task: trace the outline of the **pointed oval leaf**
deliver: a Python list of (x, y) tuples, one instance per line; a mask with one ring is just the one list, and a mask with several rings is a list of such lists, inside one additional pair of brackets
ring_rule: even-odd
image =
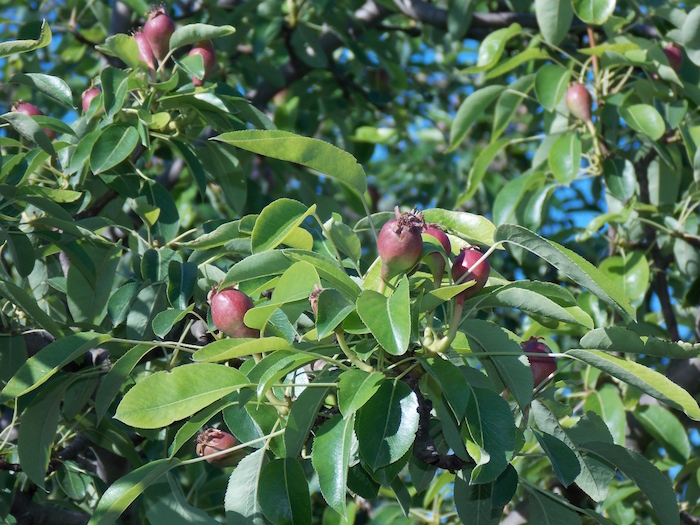
[(10, 80), (11, 83), (16, 83), (29, 86), (41, 92), (67, 106), (73, 108), (73, 101), (72, 92), (69, 86), (61, 79), (55, 76), (41, 73), (16, 73)]
[(396, 356), (403, 355), (408, 349), (411, 331), (411, 315), (408, 279), (404, 276), (392, 295), (388, 298), (377, 292), (370, 290), (363, 291), (357, 301), (357, 312), (362, 320), (376, 338), (378, 343), (389, 353)]
[(498, 61), (503, 53), (506, 45), (509, 40), (522, 32), (522, 27), (517, 23), (513, 23), (509, 27), (500, 29), (492, 32), (481, 42), (478, 52), (476, 65), (466, 69), (463, 73), (475, 73), (487, 70), (494, 66)]
[(575, 349), (567, 351), (567, 355), (597, 368), (639, 389), (657, 399), (673, 407), (683, 411), (692, 419), (700, 422), (700, 408), (694, 398), (685, 390), (661, 374), (636, 362), (621, 359), (598, 350), (579, 350)]
[(370, 373), (357, 369), (353, 369), (343, 372), (340, 376), (337, 394), (338, 406), (343, 416), (348, 417), (359, 410), (366, 403), (367, 403), (378, 390), (382, 383), (386, 378), (383, 373), (377, 372)]
[(452, 231), (469, 242), (489, 246), (494, 244), (494, 235), (496, 227), (490, 220), (482, 216), (466, 212), (453, 211), (436, 208), (432, 208), (423, 211), (423, 216), (427, 223), (438, 223)]
[(236, 369), (220, 365), (207, 363), (197, 363), (180, 366), (169, 372), (163, 371), (152, 374), (135, 385), (123, 398), (117, 409), (115, 417), (126, 424), (138, 428), (161, 428), (191, 415), (226, 395), (248, 384), (248, 378)]
[(627, 125), (634, 130), (645, 135), (653, 140), (657, 140), (661, 138), (665, 131), (665, 124), (663, 118), (653, 106), (645, 104), (637, 104), (627, 107), (620, 107), (618, 111), (620, 115)]
[(383, 382), (379, 389), (365, 405), (358, 412), (356, 428), (360, 452), (371, 468), (374, 470), (398, 461), (409, 449), (414, 442), (417, 429), (419, 416), (417, 411), (418, 405), (415, 393), (402, 381), (395, 380)]
[(535, 81), (535, 92), (542, 105), (549, 111), (553, 111), (556, 106), (564, 95), (568, 87), (571, 74), (570, 70), (554, 64), (548, 64), (541, 67), (536, 74)]
[(581, 449), (591, 452), (616, 467), (623, 473), (635, 482), (649, 500), (656, 513), (661, 525), (679, 525), (678, 503), (672, 486), (667, 476), (660, 471), (644, 457), (633, 451), (618, 445), (601, 442), (591, 442), (582, 445)]
[(48, 386), (39, 392), (23, 414), (19, 428), (17, 447), (22, 471), (38, 486), (45, 489), (44, 481), (47, 471), (53, 443), (56, 436), (60, 413), (60, 406), (63, 399), (64, 392), (72, 381), (67, 377)]
[(112, 168), (127, 158), (135, 148), (139, 140), (139, 136), (138, 132), (135, 128), (118, 125), (113, 125), (106, 129), (96, 140), (91, 151), (90, 158), (90, 165), (92, 170), (96, 175)]
[(346, 489), (353, 439), (353, 427), (355, 419), (354, 413), (344, 419), (340, 414), (335, 416), (326, 422), (317, 430), (313, 445), (312, 458), (312, 464), (318, 475), (320, 488), (324, 498), (330, 507), (342, 516), (346, 516)]
[(171, 51), (183, 46), (196, 43), (203, 40), (209, 40), (226, 36), (231, 35), (235, 33), (235, 28), (230, 25), (215, 26), (201, 23), (194, 23), (185, 25), (176, 29), (171, 36), (169, 43), (169, 47)]
[(576, 478), (579, 474), (581, 469), (577, 458), (573, 451), (564, 443), (550, 434), (533, 431), (534, 434), (543, 450), (549, 458), (557, 478), (564, 486), (568, 487)]
[(98, 335), (94, 333), (85, 332), (59, 338), (38, 352), (24, 363), (10, 380), (2, 391), (1, 398), (6, 399), (12, 399), (30, 392), (48, 380), (62, 367), (81, 356), (89, 350), (109, 340), (111, 336), (105, 335)]
[(343, 294), (334, 289), (323, 289), (318, 297), (318, 315), (316, 321), (319, 341), (324, 338), (334, 331), (337, 326), (355, 309), (355, 304), (352, 302)]
[(276, 525), (307, 525), (311, 523), (311, 506), (308, 486), (303, 468), (296, 459), (292, 458), (274, 460), (263, 467), (258, 484), (259, 501), (261, 509), (266, 518)]
[(566, 184), (574, 180), (579, 172), (581, 161), (581, 141), (577, 133), (567, 133), (558, 138), (552, 145), (549, 154), (549, 165), (556, 180), (562, 184)]
[(458, 110), (450, 129), (450, 147), (447, 152), (452, 151), (457, 148), (464, 139), (472, 125), (484, 112), (496, 98), (505, 88), (504, 86), (494, 85), (485, 87), (473, 92), (463, 101)]
[(568, 276), (575, 282), (589, 291), (614, 308), (626, 318), (630, 319), (634, 317), (635, 312), (628, 299), (623, 292), (593, 265), (574, 252), (554, 242), (550, 241), (519, 225), (505, 224), (498, 227), (495, 236), (496, 240), (515, 244), (532, 252), (552, 265)]
[(192, 357), (193, 360), (199, 362), (222, 362), (237, 358), (249, 356), (255, 354), (273, 352), (279, 350), (289, 350), (290, 347), (286, 340), (280, 337), (264, 337), (255, 339), (243, 338), (227, 338), (210, 343), (195, 352)]
[(572, 0), (573, 9), (578, 17), (587, 24), (596, 25), (603, 25), (613, 13), (615, 8), (616, 0)]
[(367, 187), (365, 171), (352, 155), (322, 140), (300, 136), (290, 132), (275, 130), (246, 130), (225, 133), (214, 138), (242, 149), (270, 157), (295, 163), (302, 165), (331, 177), (347, 185), (360, 194), (364, 193)]
[(48, 22), (43, 19), (39, 37), (35, 40), (17, 40), (0, 43), (0, 58), (4, 58), (17, 53), (24, 53), (45, 47), (52, 41), (52, 34)]
[(260, 505), (259, 480), (262, 469), (267, 463), (267, 451), (263, 448), (252, 453), (242, 459), (234, 470), (229, 479), (224, 501), (227, 523), (231, 525), (265, 525), (266, 522), (263, 517)]
[(314, 213), (315, 205), (308, 208), (303, 204), (295, 200), (286, 198), (279, 198), (264, 208), (256, 220), (251, 239), (251, 247), (254, 254), (274, 249), (278, 245), (284, 242), (285, 238), (303, 222), (306, 217)]
[(177, 459), (159, 459), (142, 466), (119, 479), (110, 486), (101, 497), (90, 520), (87, 525), (110, 525), (116, 522), (129, 505), (150, 485), (162, 475), (178, 465), (181, 461)]
[(572, 7), (571, 0), (535, 0), (535, 13), (539, 28), (546, 41), (552, 44), (557, 45), (565, 38), (571, 25), (573, 18), (574, 12)]

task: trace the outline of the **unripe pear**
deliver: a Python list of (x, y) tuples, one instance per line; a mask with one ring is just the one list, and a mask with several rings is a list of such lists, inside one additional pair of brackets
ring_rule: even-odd
[(668, 43), (663, 49), (663, 51), (666, 56), (670, 66), (677, 74), (680, 70), (683, 63), (683, 56), (680, 48), (672, 43)]
[(209, 300), (211, 307), (212, 319), (216, 328), (230, 337), (237, 338), (255, 338), (259, 337), (259, 330), (251, 328), (245, 325), (244, 320), (245, 313), (250, 309), (254, 307), (253, 301), (244, 293), (238, 290), (231, 288), (219, 291), (213, 288), (209, 295)]
[(142, 31), (137, 31), (133, 36), (137, 43), (139, 51), (139, 60), (145, 62), (150, 70), (155, 70), (154, 58), (152, 49), (145, 35)]
[(82, 105), (83, 111), (86, 115), (90, 106), (91, 101), (96, 97), (101, 94), (100, 90), (94, 87), (93, 87), (83, 92), (82, 97)]
[(423, 244), (421, 234), (423, 221), (421, 215), (410, 212), (399, 213), (397, 206), (395, 209), (396, 217), (384, 224), (378, 236), (377, 245), (378, 254), (382, 262), (382, 268), (381, 272), (382, 278), (386, 281), (399, 274), (408, 271), (417, 264), (421, 256)]
[(169, 47), (170, 39), (175, 30), (175, 26), (173, 21), (163, 7), (159, 7), (149, 12), (147, 21), (144, 25), (143, 32), (152, 50), (154, 56), (161, 62), (169, 52)]
[[(445, 271), (446, 264), (445, 259), (441, 253), (433, 252), (426, 256), (424, 261), (431, 271), (431, 272), (435, 286), (439, 286)], [(434, 225), (429, 225), (424, 231), (424, 233), (437, 239), (443, 247), (447, 256), (451, 256), (451, 243), (446, 233)]]
[(533, 376), (533, 381), (536, 388), (539, 385), (557, 370), (557, 364), (555, 358), (545, 354), (551, 353), (550, 349), (545, 344), (540, 341), (541, 338), (532, 336), (526, 341), (521, 342), (521, 347), (525, 353), (538, 353), (544, 355), (527, 355)]
[(463, 284), (470, 281), (475, 281), (474, 285), (466, 289), (456, 296), (456, 300), (457, 304), (461, 304), (467, 299), (477, 294), (485, 285), (488, 279), (490, 271), (490, 266), (487, 259), (483, 261), (469, 274), (469, 269), (484, 255), (475, 247), (462, 248), (460, 252), (453, 262), (452, 271), (452, 279), (457, 284)]
[(202, 79), (197, 78), (194, 74), (192, 77), (193, 85), (196, 87), (203, 85), (205, 81), (213, 71), (216, 66), (216, 56), (211, 40), (205, 40), (196, 44), (189, 53), (189, 57), (196, 54), (202, 56), (204, 68), (204, 73)]
[[(41, 110), (34, 105), (27, 102), (19, 101), (13, 105), (12, 110), (13, 112), (17, 112), (29, 116), (43, 116), (44, 114)], [(53, 130), (46, 128), (42, 129), (50, 140), (56, 140), (56, 134)]]
[[(209, 428), (197, 436), (196, 454), (201, 457), (206, 457), (221, 451), (234, 447), (239, 444), (237, 439), (232, 435), (219, 429)], [(238, 450), (219, 456), (205, 459), (208, 463), (214, 466), (221, 467), (236, 466), (245, 454), (244, 450)]]
[(573, 83), (568, 89), (566, 95), (566, 105), (570, 113), (575, 117), (585, 122), (591, 121), (592, 97), (584, 85), (580, 83)]

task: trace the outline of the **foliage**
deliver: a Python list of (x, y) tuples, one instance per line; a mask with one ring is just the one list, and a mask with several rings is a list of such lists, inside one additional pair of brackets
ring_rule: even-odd
[[(3, 101), (29, 100), (46, 114), (32, 117), (9, 109), (0, 118), (0, 403), (0, 517), (7, 523), (133, 523), (501, 523), (700, 523), (700, 510), (697, 310), (700, 303), (699, 197), (700, 9), (692, 3), (600, 0), (332, 2), (287, 0), (178, 2), (164, 7), (177, 21), (167, 57), (150, 70), (129, 30), (143, 24), (148, 6), (141, 0), (31, 4), (8, 0), (0, 38)], [(432, 235), (422, 234), (422, 262), (384, 282), (376, 240), (382, 224), (415, 206), (415, 223), (437, 225), (450, 236), (451, 254)], [(208, 295), (235, 286), (254, 300), (243, 320), (260, 338), (228, 338), (213, 326)], [(485, 288), (457, 299), (475, 283), (453, 281), (449, 266), (465, 246), (477, 246), (492, 268)], [(245, 455), (233, 468), (194, 454), (204, 428), (233, 433)], [(558, 364), (555, 374), (536, 386), (522, 342), (538, 336)], [(570, 83), (583, 83), (593, 98), (592, 119), (566, 107)], [(218, 66), (200, 88), (192, 83), (209, 72), (191, 46), (213, 40)], [(102, 90), (83, 112), (80, 94), (93, 85)], [(441, 281), (426, 266), (442, 256), (448, 267)], [(667, 53), (670, 43), (682, 49), (682, 66)]]

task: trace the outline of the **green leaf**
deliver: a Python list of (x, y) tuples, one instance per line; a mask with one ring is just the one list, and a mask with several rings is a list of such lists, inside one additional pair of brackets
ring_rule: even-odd
[(383, 373), (377, 372), (371, 373), (356, 369), (352, 369), (344, 372), (340, 375), (337, 394), (338, 406), (342, 415), (347, 418), (354, 414), (372, 398), (386, 378)]
[(370, 467), (374, 470), (398, 461), (410, 448), (413, 443), (418, 426), (418, 404), (416, 396), (404, 382), (397, 380), (383, 382), (378, 390), (372, 397), (358, 412), (356, 427), (360, 453)]
[(9, 226), (5, 232), (0, 232), (0, 242), (6, 241), (11, 257), (13, 263), (17, 271), (21, 277), (26, 277), (31, 274), (36, 262), (36, 256), (33, 245), (26, 234), (14, 226)]
[(689, 12), (681, 28), (680, 40), (683, 45), (688, 58), (696, 65), (700, 65), (700, 6), (697, 6)]
[(566, 351), (567, 355), (597, 368), (673, 407), (683, 411), (693, 420), (700, 421), (700, 408), (694, 398), (685, 390), (677, 385), (660, 373), (635, 362), (621, 359), (597, 350), (574, 350)]
[(61, 368), (81, 356), (89, 350), (96, 347), (110, 339), (109, 335), (100, 335), (88, 332), (83, 332), (64, 337), (60, 337), (27, 360), (10, 380), (2, 391), (0, 398), (5, 399), (14, 399), (30, 392), (47, 381)]
[(267, 462), (267, 454), (264, 448), (252, 453), (242, 459), (234, 470), (229, 479), (224, 501), (224, 506), (226, 513), (226, 520), (229, 525), (265, 525), (266, 523), (262, 515), (262, 510), (260, 506), (260, 500), (259, 481), (261, 472)]
[(114, 283), (121, 254), (121, 246), (115, 246), (111, 249), (102, 249), (86, 246), (85, 250), (94, 266), (94, 272), (87, 273), (76, 264), (71, 264), (68, 273), (66, 282), (67, 290), (67, 303), (74, 320), (78, 322), (85, 322), (99, 326), (107, 314), (109, 297)]
[(6, 121), (24, 138), (36, 144), (45, 152), (51, 156), (55, 156), (56, 154), (52, 141), (48, 137), (40, 125), (36, 122), (34, 117), (31, 117), (19, 112), (11, 112), (0, 115), (0, 118)]
[(245, 258), (232, 266), (219, 286), (220, 289), (225, 289), (241, 282), (262, 277), (282, 274), (292, 264), (281, 250), (270, 251), (257, 253)]
[(160, 428), (191, 415), (228, 394), (241, 388), (249, 383), (245, 375), (235, 369), (216, 364), (204, 363), (196, 363), (177, 367), (169, 372), (163, 371), (154, 373), (138, 383), (126, 393), (119, 405), (114, 417), (128, 425), (139, 428)]
[(663, 118), (653, 106), (645, 104), (637, 104), (627, 107), (620, 107), (618, 109), (620, 116), (630, 128), (654, 140), (660, 139), (663, 135), (665, 131), (665, 124)]
[(535, 74), (530, 74), (519, 78), (510, 84), (507, 89), (500, 95), (496, 105), (493, 123), (493, 129), (490, 141), (493, 142), (498, 139), (508, 126), (515, 115), (523, 100), (533, 86), (535, 81)]
[(553, 111), (567, 90), (571, 74), (570, 70), (554, 64), (548, 64), (541, 67), (536, 74), (535, 79), (535, 92), (543, 107), (549, 111)]
[(308, 208), (298, 201), (286, 198), (280, 198), (263, 208), (255, 223), (251, 239), (251, 247), (254, 254), (274, 249), (280, 244), (297, 228), (301, 225), (305, 218), (315, 213), (315, 204)]
[(199, 362), (219, 362), (226, 361), (237, 358), (249, 356), (258, 353), (264, 353), (273, 352), (279, 350), (289, 350), (290, 346), (285, 339), (278, 337), (263, 337), (254, 339), (242, 338), (227, 338), (210, 343), (195, 352), (192, 357), (193, 360)]
[(305, 388), (292, 405), (286, 424), (284, 438), (286, 454), (289, 458), (298, 457), (309, 438), (310, 431), (315, 425), (321, 407), (331, 388), (327, 386), (322, 387), (313, 385), (316, 383), (328, 383), (332, 376), (328, 373), (321, 372), (309, 386)]
[(193, 303), (183, 310), (177, 309), (169, 309), (161, 311), (153, 318), (152, 325), (155, 335), (162, 339), (168, 334), (175, 324), (182, 320), (189, 313), (195, 308)]
[[(585, 436), (587, 441), (592, 438), (600, 440), (608, 439), (612, 443), (612, 438), (601, 419), (593, 420), (587, 416), (582, 417), (574, 428), (565, 430), (551, 411), (540, 401), (534, 400), (531, 406), (531, 412), (540, 430), (553, 436), (568, 446), (575, 454), (579, 462), (580, 472), (574, 482), (595, 501), (600, 502), (607, 498), (609, 486), (614, 476), (614, 470), (606, 463), (579, 451), (574, 440), (578, 435)], [(572, 438), (566, 433), (572, 433)], [(607, 437), (603, 433), (607, 431)], [(602, 425), (601, 429), (598, 425)]]
[(629, 160), (617, 158), (615, 159), (608, 159), (604, 160), (602, 165), (606, 185), (609, 192), (617, 199), (624, 202), (631, 198), (634, 195), (636, 186), (636, 176), (634, 170), (634, 166)]
[(648, 355), (668, 358), (685, 359), (696, 357), (700, 355), (700, 343), (692, 344), (681, 341), (675, 342), (666, 341), (650, 336), (641, 336), (629, 328), (618, 327), (597, 328), (588, 332), (580, 339), (581, 348)]
[(364, 193), (367, 187), (365, 172), (352, 155), (326, 142), (316, 139), (301, 136), (288, 132), (276, 130), (246, 130), (230, 132), (219, 135), (215, 139), (231, 144), (242, 149), (270, 157), (299, 164), (324, 174), (345, 184), (360, 194)]
[(625, 440), (625, 435), (627, 427), (626, 416), (626, 411), (617, 387), (610, 384), (606, 384), (596, 390), (589, 391), (584, 404), (584, 412), (592, 411), (600, 416), (607, 426), (616, 444), (624, 445)]
[(137, 42), (133, 36), (122, 33), (118, 33), (107, 37), (104, 44), (96, 46), (96, 49), (110, 56), (116, 57), (123, 61), (129, 68), (136, 69), (139, 67), (139, 51)]
[(566, 487), (573, 483), (580, 473), (581, 469), (577, 457), (568, 445), (550, 434), (532, 431), (541, 447), (550, 459), (553, 468), (558, 480)]
[(450, 133), (450, 147), (447, 152), (452, 151), (458, 147), (464, 139), (473, 124), (484, 112), (505, 88), (504, 86), (492, 85), (494, 86), (487, 86), (475, 91), (471, 94), (462, 102), (452, 123)]
[(16, 335), (7, 335), (0, 338), (0, 384), (4, 385), (12, 378), (27, 359), (27, 352), (24, 337), (21, 333)]
[(148, 488), (145, 492), (145, 499), (143, 506), (146, 510), (146, 516), (150, 523), (166, 523), (170, 525), (219, 525), (220, 522), (211, 517), (204, 511), (193, 506), (188, 503), (182, 488), (172, 475), (166, 475), (167, 483), (160, 482)]
[(353, 427), (355, 421), (354, 412), (347, 417), (337, 415), (327, 421), (317, 430), (313, 445), (312, 458), (312, 464), (318, 475), (320, 488), (324, 498), (330, 507), (343, 516), (346, 516), (346, 488), (354, 434)]
[(572, 7), (571, 0), (535, 0), (535, 12), (538, 25), (546, 41), (552, 44), (557, 45), (565, 38), (571, 25), (573, 18), (574, 12)]
[(635, 312), (624, 293), (592, 264), (574, 252), (552, 241), (545, 239), (521, 226), (509, 224), (505, 224), (498, 227), (495, 236), (496, 240), (515, 244), (532, 252), (558, 269), (578, 284), (586, 289), (614, 308), (627, 319), (634, 318)]
[(625, 255), (608, 257), (599, 265), (599, 269), (610, 278), (610, 280), (620, 287), (625, 293), (630, 300), (636, 300), (641, 298), (646, 292), (650, 282), (650, 275), (649, 264), (643, 252), (639, 251), (628, 251), (623, 254)]
[(545, 491), (534, 485), (528, 483), (526, 486), (529, 492), (530, 514), (530, 522), (544, 525), (569, 525), (580, 522), (578, 515), (569, 506), (567, 501), (553, 493)]
[(18, 436), (17, 446), (22, 470), (30, 480), (43, 489), (45, 489), (44, 481), (47, 471), (53, 443), (56, 436), (60, 412), (60, 408), (64, 392), (70, 383), (70, 378), (65, 377), (41, 390), (22, 415)]
[[(544, 317), (566, 323), (580, 325), (590, 329), (594, 327), (592, 319), (574, 302), (552, 293), (555, 287), (549, 283), (545, 283), (534, 281), (517, 281), (495, 290), (479, 302), (480, 308), (499, 308), (506, 307), (515, 308), (528, 315)], [(556, 286), (559, 291), (563, 288)]]
[(327, 281), (350, 298), (355, 300), (361, 291), (360, 286), (351, 278), (347, 274), (343, 268), (341, 268), (336, 260), (314, 252), (289, 249), (284, 251), (284, 255), (293, 261), (304, 261), (313, 265), (321, 278)]
[(308, 486), (303, 468), (296, 459), (291, 458), (273, 460), (264, 466), (260, 475), (258, 486), (260, 508), (266, 518), (276, 525), (308, 525), (311, 521), (311, 506)]
[(176, 29), (170, 39), (169, 46), (170, 52), (178, 48), (204, 40), (208, 40), (228, 36), (235, 33), (235, 28), (230, 25), (215, 26), (201, 23), (195, 23), (182, 26)]
[(178, 429), (168, 450), (169, 457), (174, 457), (183, 445), (189, 442), (193, 436), (203, 428), (212, 417), (235, 403), (227, 398), (222, 398), (192, 416)]
[(577, 133), (567, 133), (558, 138), (552, 145), (549, 154), (549, 165), (555, 178), (559, 183), (566, 184), (574, 180), (580, 170), (581, 158), (581, 141)]
[(359, 239), (349, 226), (342, 222), (342, 217), (337, 213), (333, 213), (331, 218), (324, 223), (324, 234), (335, 246), (340, 252), (346, 254), (354, 261), (359, 261), (362, 254), (362, 248)]
[(457, 513), (462, 523), (468, 523), (471, 525), (491, 525), (493, 521), (492, 516), (493, 503), (492, 499), (493, 483), (470, 484), (469, 480), (472, 475), (472, 469), (465, 468), (457, 473), (454, 483), (454, 500)]
[(0, 58), (4, 58), (15, 54), (19, 54), (28, 52), (45, 47), (52, 41), (52, 34), (49, 25), (45, 19), (42, 23), (39, 37), (35, 40), (17, 40), (0, 43)]
[(584, 22), (591, 25), (603, 25), (613, 13), (615, 8), (616, 0), (572, 0), (573, 9), (577, 16)]
[(136, 296), (130, 303), (128, 307), (128, 312), (126, 316), (126, 326), (127, 336), (132, 339), (141, 340), (149, 340), (153, 337), (152, 322), (156, 315), (167, 308), (167, 301), (165, 297), (164, 284), (148, 285), (140, 290)]
[(480, 244), (488, 246), (494, 244), (495, 225), (485, 217), (467, 212), (453, 211), (436, 208), (431, 208), (423, 211), (423, 216), (427, 223), (438, 223), (471, 243)]
[(147, 343), (134, 346), (118, 359), (103, 378), (95, 398), (95, 409), (98, 423), (104, 416), (113, 400), (116, 396), (125, 380), (131, 373), (133, 369), (144, 356), (157, 345)]
[(476, 158), (468, 175), (466, 189), (457, 199), (457, 206), (463, 204), (473, 197), (482, 181), (488, 168), (496, 156), (500, 153), (503, 148), (509, 144), (511, 140), (504, 138), (488, 145), (480, 152)]
[(170, 303), (173, 307), (183, 310), (188, 307), (188, 302), (195, 290), (198, 276), (198, 269), (197, 264), (190, 262), (186, 262), (182, 263), (176, 260), (170, 260), (168, 267), (168, 279), (167, 296)]
[[(508, 388), (512, 393), (521, 408), (526, 407), (532, 398), (533, 382), (532, 373), (523, 355), (519, 343), (509, 336), (509, 332), (493, 323), (487, 321), (470, 319), (462, 323), (460, 330), (466, 334), (470, 347), (474, 354), (486, 367), (492, 367), (493, 373), (488, 373), (494, 382), (499, 378), (504, 388)], [(499, 355), (489, 356), (490, 351), (497, 354), (506, 352), (514, 355)]]
[(671, 459), (683, 465), (690, 458), (690, 446), (687, 431), (683, 425), (672, 412), (661, 406), (655, 405), (648, 405), (646, 406), (639, 406), (632, 412), (634, 416), (642, 425), (645, 429), (666, 451), (669, 455)]
[(491, 390), (470, 386), (470, 394), (466, 409), (466, 427), (472, 440), (482, 452), (482, 458), (487, 461), (478, 462), (471, 474), (470, 483), (482, 483), (494, 481), (507, 467), (516, 445), (516, 426), (509, 405), (500, 395)]
[[(107, 117), (112, 118), (119, 112), (125, 103), (128, 92), (129, 74), (120, 69), (112, 67), (105, 67), (100, 74), (100, 78), (103, 94), (103, 103)], [(136, 128), (128, 128), (131, 129), (136, 132)]]
[(513, 23), (507, 28), (503, 28), (492, 32), (481, 42), (477, 57), (477, 62), (475, 66), (470, 67), (463, 71), (463, 73), (476, 73), (488, 70), (496, 64), (502, 55), (508, 41), (522, 32), (522, 28), (518, 23)]
[(142, 466), (120, 478), (107, 489), (100, 499), (88, 525), (110, 525), (116, 522), (129, 505), (152, 483), (165, 473), (180, 464), (180, 459), (159, 459)]
[(392, 295), (388, 297), (372, 290), (366, 290), (361, 293), (357, 301), (357, 312), (364, 323), (369, 329), (383, 348), (392, 355), (399, 356), (404, 354), (408, 349), (411, 332), (411, 310), (408, 279), (404, 276)]
[[(490, 80), (498, 77), (510, 72), (523, 64), (536, 61), (534, 60), (550, 60), (551, 58), (550, 54), (545, 50), (541, 49), (538, 47), (531, 47), (513, 56), (502, 62), (492, 69), (485, 75), (484, 80)], [(531, 45), (536, 45), (534, 38)]]
[(78, 173), (89, 160), (92, 149), (96, 141), (104, 130), (101, 128), (88, 133), (81, 138), (72, 155), (68, 169), (66, 169), (66, 174), (73, 174)]
[(94, 144), (90, 155), (90, 166), (93, 172), (97, 174), (104, 172), (114, 167), (129, 157), (129, 156), (138, 144), (139, 138), (138, 131), (132, 127), (127, 127), (120, 125), (112, 125), (105, 130), (97, 139)]
[(17, 73), (10, 78), (10, 83), (16, 83), (26, 85), (35, 89), (58, 101), (68, 107), (73, 108), (73, 99), (70, 87), (61, 79), (55, 76), (41, 73)]
[(457, 422), (460, 422), (463, 418), (469, 398), (469, 389), (465, 378), (460, 369), (449, 361), (441, 358), (419, 359), (419, 362), (435, 382), (445, 397), (453, 412)]
[(594, 454), (618, 468), (624, 474), (634, 481), (649, 500), (656, 513), (661, 525), (679, 525), (678, 505), (675, 494), (668, 477), (659, 470), (641, 455), (624, 447), (613, 444), (600, 442), (590, 442), (585, 444), (581, 448)]
[(355, 309), (355, 304), (348, 299), (345, 295), (334, 289), (323, 289), (318, 297), (318, 315), (316, 321), (318, 336), (318, 340), (323, 339), (333, 332), (338, 325)]

